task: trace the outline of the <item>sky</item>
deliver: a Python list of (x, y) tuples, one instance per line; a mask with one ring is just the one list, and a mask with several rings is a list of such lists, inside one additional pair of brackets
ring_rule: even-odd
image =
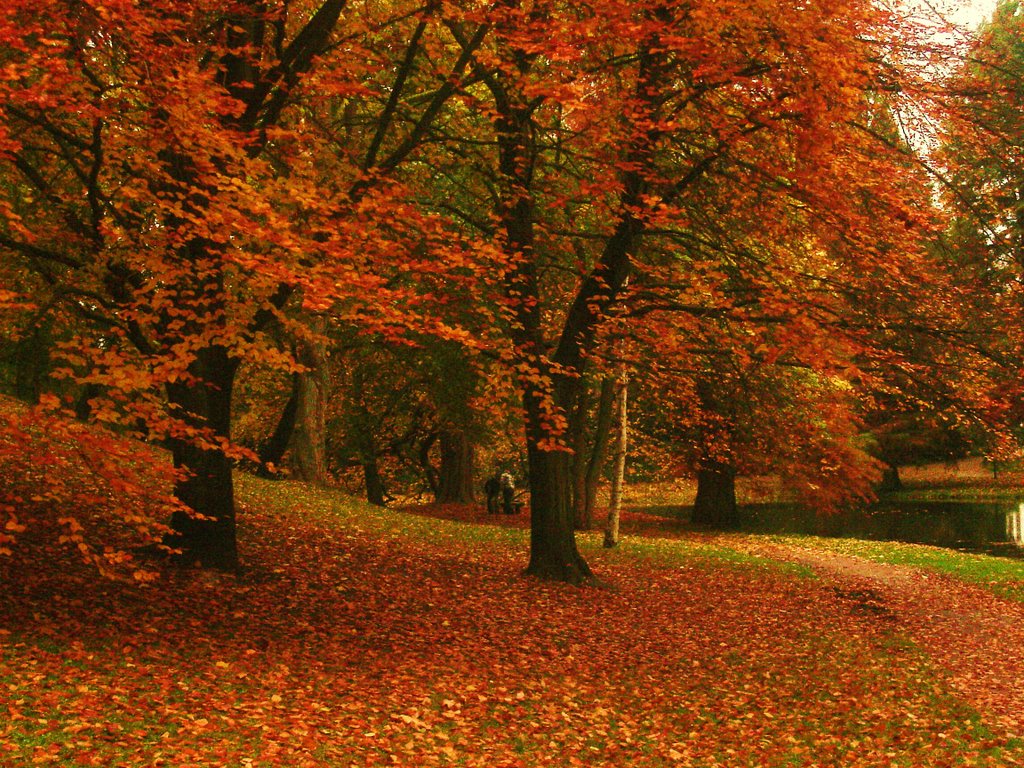
[(960, 23), (975, 28), (982, 22), (990, 18), (996, 6), (996, 0), (962, 0), (958, 2), (953, 0), (947, 4), (951, 9), (951, 18)]

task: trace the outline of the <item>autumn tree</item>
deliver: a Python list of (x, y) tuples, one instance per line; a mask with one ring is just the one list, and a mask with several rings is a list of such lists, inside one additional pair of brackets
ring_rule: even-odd
[(1014, 435), (1022, 413), (1019, 374), (1023, 351), (1021, 331), (1022, 283), (1024, 276), (1024, 136), (1024, 86), (1024, 16), (1017, 0), (1000, 0), (990, 21), (970, 40), (961, 63), (941, 95), (948, 112), (941, 133), (942, 146), (936, 154), (938, 183), (943, 195), (943, 204), (954, 216), (940, 246), (946, 264), (957, 276), (961, 290), (969, 297), (972, 334), (967, 342), (996, 364), (995, 379), (977, 401), (978, 422), (1003, 425), (989, 431), (987, 448), (995, 454), (1015, 454), (1020, 435)]
[[(139, 6), (12, 2), (0, 10), (0, 36), (6, 41), (0, 152), (6, 183), (0, 209), (0, 249), (82, 318), (77, 341), (62, 351), (63, 373), (102, 390), (90, 405), (94, 419), (145, 426), (147, 436), (169, 440), (180, 475), (174, 491), (185, 506), (172, 518), (168, 543), (207, 564), (230, 569), (238, 563), (231, 472), (230, 410), (240, 362), (252, 358), (289, 368), (295, 361), (266, 331), (296, 301), (311, 312), (333, 311), (359, 326), (399, 328), (415, 291), (386, 283), (402, 260), (431, 241), (436, 229), (402, 207), (402, 191), (385, 177), (411, 155), (457, 84), (460, 70), (429, 73), (428, 102), (404, 133), (392, 105), (407, 78), (407, 68), (394, 69), (388, 45), (364, 55), (382, 36), (408, 40), (407, 50), (417, 52), (432, 33), (444, 31), (437, 6), (409, 9), (396, 4), (347, 8), (345, 0), (299, 3), (240, 0), (227, 5), (196, 0), (170, 0)], [(359, 96), (362, 131), (394, 142), (374, 141), (359, 162), (322, 163), (323, 136), (310, 128), (299, 104), (338, 103)], [(405, 272), (416, 273), (416, 263), (403, 261)]]
[[(0, 35), (5, 41), (0, 157), (8, 182), (0, 188), (0, 247), (14, 274), (27, 274), (79, 319), (77, 342), (60, 348), (60, 373), (97, 389), (89, 404), (94, 419), (143, 426), (148, 437), (170, 441), (180, 473), (171, 544), (209, 565), (237, 564), (231, 480), (231, 404), (240, 364), (251, 360), (305, 377), (323, 367), (322, 355), (294, 353), (277, 329), (290, 323), (308, 330), (291, 339), (329, 340), (319, 322), (399, 346), (434, 337), (505, 365), (521, 394), (531, 500), (530, 574), (577, 583), (593, 577), (573, 538), (572, 459), (574, 414), (584, 414), (584, 381), (619, 373), (613, 340), (629, 336), (633, 357), (692, 356), (696, 321), (725, 313), (722, 347), (704, 361), (749, 357), (805, 365), (830, 381), (855, 382), (871, 365), (887, 364), (865, 316), (895, 293), (925, 298), (932, 266), (920, 244), (932, 221), (927, 189), (867, 116), (878, 92), (899, 90), (905, 32), (897, 17), (865, 0), (780, 8), (774, 3), (625, 1), (573, 4), (508, 0), (489, 6), (381, 3), (167, 0), (143, 6), (15, 2), (0, 10)], [(607, 334), (613, 316), (626, 326)]]
[[(828, 285), (847, 282), (861, 292), (919, 290), (928, 283), (918, 243), (929, 217), (924, 187), (891, 172), (896, 155), (862, 119), (872, 93), (892, 84), (900, 42), (896, 19), (869, 3), (853, 2), (788, 10), (761, 4), (688, 4), (654, 2), (561, 8), (555, 4), (505, 5), (494, 11), (492, 41), (473, 58), (481, 84), (464, 97), (492, 119), (489, 127), (467, 118), (463, 146), (479, 172), (477, 185), (492, 209), (458, 210), (459, 219), (473, 223), (504, 250), (505, 322), (525, 411), (532, 505), (530, 574), (576, 582), (592, 575), (574, 544), (566, 429), (581, 392), (582, 375), (599, 350), (600, 329), (614, 306), (635, 300), (622, 292), (628, 275), (635, 274), (633, 296), (671, 312), (700, 304), (709, 311), (731, 305), (720, 264), (762, 284), (757, 312), (771, 316), (776, 329), (765, 352), (775, 356), (838, 328), (835, 317), (851, 304)], [(741, 220), (758, 224), (758, 247), (734, 247), (727, 229)], [(849, 366), (854, 334), (845, 334), (844, 348), (832, 347), (830, 362)], [(490, 130), (492, 147), (471, 144), (485, 128)]]

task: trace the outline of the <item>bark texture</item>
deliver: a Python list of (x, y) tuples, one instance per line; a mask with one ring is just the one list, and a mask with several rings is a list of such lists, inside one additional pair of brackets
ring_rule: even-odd
[(739, 519), (735, 488), (736, 470), (723, 462), (709, 462), (698, 470), (698, 485), (692, 520), (695, 523), (723, 529), (738, 527)]
[(306, 370), (298, 374), (298, 392), (295, 425), (290, 446), (290, 460), (293, 477), (319, 486), (327, 483), (326, 455), (326, 407), (328, 383), (327, 378), (327, 359), (325, 343), (322, 337), (324, 322), (322, 318), (316, 318), (311, 324), (314, 336), (298, 339), (296, 348), (298, 360)]
[(621, 507), (625, 475), (625, 467), (628, 444), (628, 415), (627, 411), (628, 395), (628, 382), (625, 375), (618, 381), (616, 401), (616, 436), (614, 454), (614, 461), (608, 519), (604, 539), (604, 546), (608, 548), (615, 547), (619, 542)]
[(440, 467), (438, 483), (437, 501), (443, 503), (456, 503), (465, 504), (474, 502), (474, 448), (465, 431), (457, 429), (445, 429), (439, 433), (440, 451)]
[[(181, 551), (181, 559), (221, 570), (236, 570), (239, 563), (236, 535), (236, 517), (233, 494), (232, 461), (219, 447), (202, 445), (190, 440), (173, 440), (172, 453), (175, 467), (183, 471), (183, 476), (175, 483), (175, 495), (188, 509), (176, 510), (170, 522), (171, 532), (165, 536), (165, 544)], [(167, 385), (167, 393), (172, 412), (189, 426), (208, 431), (211, 439), (227, 439), (230, 434), (230, 406), (237, 364), (222, 347), (209, 347), (200, 351), (190, 370), (199, 383)]]

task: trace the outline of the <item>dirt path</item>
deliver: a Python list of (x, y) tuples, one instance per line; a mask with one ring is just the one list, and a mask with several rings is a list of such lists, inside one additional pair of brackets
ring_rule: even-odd
[(837, 594), (850, 601), (853, 609), (871, 613), (909, 635), (949, 677), (952, 686), (990, 721), (1003, 726), (1012, 734), (1024, 737), (1024, 604), (999, 598), (984, 590), (941, 575), (907, 567), (882, 564), (851, 556), (780, 545), (767, 545), (759, 553), (773, 558), (805, 565), (834, 579)]

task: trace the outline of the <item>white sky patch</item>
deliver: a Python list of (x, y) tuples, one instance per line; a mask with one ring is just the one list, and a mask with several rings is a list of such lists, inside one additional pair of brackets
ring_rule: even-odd
[(978, 27), (981, 23), (990, 19), (996, 7), (996, 0), (965, 0), (961, 2), (951, 4), (950, 18), (958, 23), (969, 27), (973, 29)]
[[(915, 32), (923, 36), (918, 40), (931, 40), (939, 49), (946, 48), (948, 53), (933, 60), (928, 57), (921, 59), (922, 75), (930, 71), (937, 82), (956, 71), (961, 60), (954, 54), (958, 50), (962, 52), (981, 24), (991, 19), (999, 0), (891, 0), (897, 7), (902, 6), (908, 23), (919, 25)], [(924, 154), (937, 146), (937, 132), (939, 128), (926, 105), (916, 104), (912, 100), (894, 105), (905, 140)]]
[(991, 18), (997, 4), (998, 0), (895, 0), (897, 5), (901, 5), (920, 21), (929, 20), (933, 23), (937, 22), (936, 14), (944, 20), (972, 31), (977, 29), (979, 25)]

